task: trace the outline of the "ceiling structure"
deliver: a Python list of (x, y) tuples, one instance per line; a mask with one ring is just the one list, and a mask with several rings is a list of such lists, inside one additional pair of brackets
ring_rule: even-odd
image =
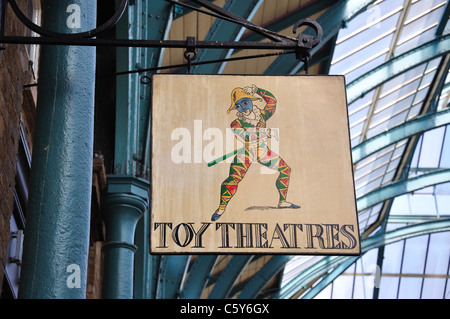
[[(286, 0), (268, 1), (258, 0), (236, 1), (217, 0), (211, 2), (269, 30), (292, 37), (292, 26), (303, 17), (318, 21), (323, 29), (323, 40), (314, 50), (308, 74), (340, 74), (346, 77), (349, 121), (359, 222), (362, 244), (362, 255), (358, 257), (319, 256), (166, 256), (153, 262), (160, 267), (155, 298), (424, 298), (450, 298), (450, 133), (447, 127), (450, 122), (448, 106), (450, 95), (449, 63), (450, 41), (448, 20), (450, 11), (448, 1), (438, 0), (339, 0)], [(267, 55), (268, 50), (199, 50), (194, 63), (222, 59), (231, 61), (191, 66), (191, 73), (228, 74), (305, 75), (304, 66), (293, 54)], [(164, 39), (180, 40), (192, 35), (199, 40), (234, 41), (266, 41), (259, 35), (240, 26), (176, 5), (172, 19), (166, 26)], [(183, 49), (171, 48), (160, 52), (158, 67), (185, 64)], [(167, 68), (160, 72), (186, 72), (186, 68)], [(194, 1), (178, 1), (195, 6)], [(257, 55), (248, 59), (233, 59)]]

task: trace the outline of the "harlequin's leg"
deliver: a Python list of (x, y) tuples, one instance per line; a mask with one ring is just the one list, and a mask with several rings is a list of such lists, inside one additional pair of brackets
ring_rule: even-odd
[(213, 221), (217, 220), (224, 213), (227, 206), (229, 202), (236, 192), (239, 182), (244, 178), (245, 174), (250, 166), (252, 161), (247, 151), (243, 153), (236, 155), (230, 167), (229, 175), (224, 181), (221, 185), (220, 192), (220, 204), (218, 208), (212, 216), (211, 219)]
[(286, 201), (287, 193), (290, 180), (291, 169), (283, 159), (278, 155), (267, 147), (259, 153), (264, 154), (260, 159), (259, 162), (267, 167), (278, 171), (279, 175), (276, 181), (276, 187), (279, 193), (279, 199), (278, 208), (300, 208), (300, 206), (291, 203)]

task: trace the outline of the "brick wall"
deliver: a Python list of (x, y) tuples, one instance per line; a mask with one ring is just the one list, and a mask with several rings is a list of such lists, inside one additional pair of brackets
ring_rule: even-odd
[[(3, 194), (0, 198), (0, 288), (1, 290), (6, 260), (6, 252), (9, 236), (9, 226), (11, 214), (13, 210), (13, 194), (15, 183), (16, 166), (20, 132), (20, 122), (22, 122), (28, 144), (31, 145), (34, 120), (34, 105), (35, 97), (32, 91), (36, 88), (24, 90), (24, 85), (31, 83), (33, 79), (29, 63), (28, 55), (24, 45), (20, 45), (4, 44), (5, 50), (1, 51), (0, 56), (0, 194)], [(6, 33), (8, 35), (25, 35), (25, 29), (13, 15), (11, 10), (8, 10)], [(17, 2), (21, 7), (27, 2), (24, 0), (18, 0)]]

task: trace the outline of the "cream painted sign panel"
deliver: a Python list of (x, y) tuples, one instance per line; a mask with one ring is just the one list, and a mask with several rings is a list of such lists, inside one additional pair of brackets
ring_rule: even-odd
[(151, 254), (200, 254), (204, 253), (227, 254), (311, 254), (356, 255), (360, 253), (360, 244), (353, 179), (344, 76), (289, 76), (161, 75), (152, 76), (152, 182), (150, 240)]

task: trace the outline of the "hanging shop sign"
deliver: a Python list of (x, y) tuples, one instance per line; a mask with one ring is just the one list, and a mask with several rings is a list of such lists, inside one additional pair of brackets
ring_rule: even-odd
[(150, 250), (154, 254), (295, 254), (356, 255), (360, 253), (360, 244), (353, 179), (344, 76), (277, 76), (187, 75), (159, 74), (152, 77), (152, 134)]

